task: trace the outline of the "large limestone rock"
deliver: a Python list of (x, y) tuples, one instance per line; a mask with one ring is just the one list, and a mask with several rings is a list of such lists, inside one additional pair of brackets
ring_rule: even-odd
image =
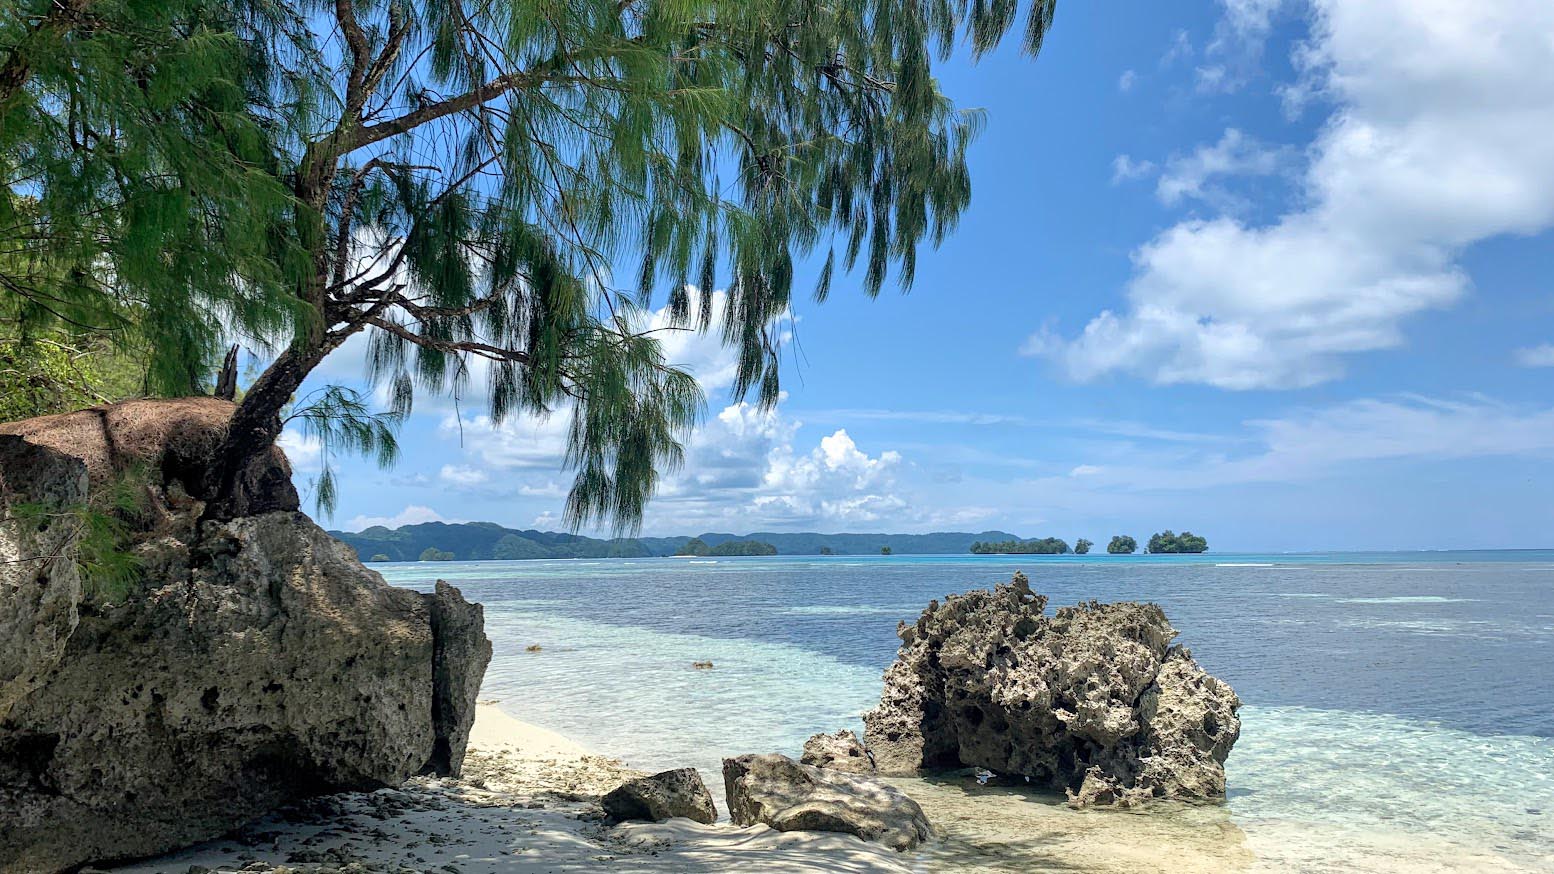
[(817, 734), (810, 737), (803, 746), (800, 763), (817, 767), (857, 774), (874, 774), (876, 770), (874, 761), (854, 732), (845, 729), (832, 734)]
[[(395, 785), (424, 770), (453, 774), (459, 767), (490, 645), (483, 634), (481, 611), (443, 583), (431, 595), (393, 588), (299, 512), (280, 453), (249, 471), (254, 494), (267, 509), (226, 522), (199, 522), (202, 505), (184, 485), (201, 474), (197, 452), (214, 444), (232, 406), (218, 400), (139, 402), (0, 426), (0, 613), (0, 872), (53, 872), (91, 861), (149, 855), (219, 835), (288, 801), (315, 793)], [(128, 527), (121, 547), (139, 559), (139, 578), (123, 591), (106, 591), (83, 572), (82, 512), (113, 513)], [(108, 487), (131, 488), (142, 500), (128, 514), (97, 506), (98, 493)]]
[(899, 851), (911, 849), (934, 834), (920, 806), (913, 799), (879, 780), (798, 763), (778, 753), (724, 759), (723, 769), (730, 819), (737, 825), (766, 824), (779, 831), (824, 831), (852, 834)]
[(705, 824), (715, 823), (717, 815), (712, 796), (695, 768), (680, 768), (630, 780), (603, 796), (600, 803), (612, 822), (635, 820), (657, 822), (681, 816)]
[(1177, 633), (1154, 604), (1090, 602), (1045, 615), (1046, 598), (1032, 592), (1023, 573), (1008, 584), (932, 603), (914, 625), (901, 624), (899, 657), (887, 671), (880, 705), (865, 715), (865, 740), (882, 774), (976, 766), (1067, 791), (1074, 805), (1132, 805), (1153, 798), (1215, 799), (1225, 795), (1224, 762), (1239, 734), (1238, 699), (1229, 685), (1203, 672), (1184, 647), (1170, 645)]

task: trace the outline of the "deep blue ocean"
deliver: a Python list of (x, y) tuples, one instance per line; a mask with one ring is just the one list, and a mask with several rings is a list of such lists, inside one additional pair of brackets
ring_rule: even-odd
[[(999, 583), (1022, 569), (1053, 607), (1091, 599), (1157, 601), (1203, 667), (1232, 684), (1244, 702), (1242, 736), (1227, 765), (1229, 797), (1215, 826), (1261, 866), (1313, 870), (1417, 870), (1424, 859), (1461, 858), (1466, 866), (1439, 870), (1554, 870), (1554, 551), (1164, 556), (906, 556), (536, 561), (374, 565), (391, 583), (424, 589), (440, 576), (483, 605), (496, 651), (483, 691), (515, 716), (556, 730), (641, 768), (697, 765), (714, 785), (721, 756), (775, 750), (793, 754), (811, 733), (860, 726), (857, 715), (877, 701), (881, 673), (895, 655), (897, 621), (913, 619), (931, 598)], [(1071, 823), (1053, 799), (1028, 799), (1041, 823), (1009, 822), (1010, 830), (1091, 828), (1095, 821), (1075, 812)], [(999, 821), (1010, 801), (986, 798), (966, 819)], [(1178, 838), (1192, 844), (1204, 813), (1184, 818)], [(697, 660), (713, 660), (714, 671), (691, 670)]]

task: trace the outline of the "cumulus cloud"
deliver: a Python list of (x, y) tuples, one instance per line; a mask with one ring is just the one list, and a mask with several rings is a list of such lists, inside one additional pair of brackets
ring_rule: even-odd
[(649, 513), (655, 527), (715, 525), (722, 522), (750, 527), (836, 527), (879, 521), (906, 524), (927, 518), (897, 478), (907, 465), (900, 451), (877, 451), (861, 447), (844, 427), (836, 429), (809, 446), (801, 446), (796, 439), (802, 424), (783, 415), (780, 407), (764, 410), (746, 402), (728, 406), (701, 428), (689, 443), (686, 469), (668, 478)]
[(1138, 76), (1135, 70), (1129, 69), (1123, 72), (1118, 78), (1117, 87), (1119, 91), (1125, 93), (1131, 91), (1137, 82)]
[(1443, 0), (1316, 0), (1310, 41), (1303, 47), (1309, 89), (1329, 96), (1337, 106), (1310, 149), (1297, 207), (1267, 225), (1252, 225), (1230, 216), (1181, 221), (1137, 250), (1125, 309), (1101, 312), (1072, 340), (1045, 330), (1026, 344), (1027, 353), (1052, 357), (1073, 379), (1088, 380), (1114, 371), (1137, 374), (1158, 383), (1204, 383), (1228, 389), (1288, 388), (1314, 385), (1341, 376), (1347, 354), (1399, 346), (1408, 317), (1456, 303), (1470, 284), (1456, 260), (1466, 246), (1495, 235), (1537, 233), (1554, 221), (1554, 71), (1554, 5), (1540, 0), (1496, 0), (1464, 5)]
[(379, 516), (359, 515), (346, 522), (343, 530), (360, 531), (366, 528), (376, 526), (395, 528), (406, 525), (419, 524), (428, 522), (449, 521), (429, 507), (418, 505), (409, 505), (393, 516)]

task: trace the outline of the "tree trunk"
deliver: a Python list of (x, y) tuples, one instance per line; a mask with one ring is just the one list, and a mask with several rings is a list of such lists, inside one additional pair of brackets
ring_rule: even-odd
[(208, 519), (229, 519), (274, 509), (296, 509), (295, 505), (286, 508), (287, 496), (268, 493), (277, 485), (253, 474), (264, 465), (256, 465), (273, 447), (282, 430), (281, 412), (310, 372), (322, 360), (328, 349), (300, 349), (294, 346), (281, 355), (250, 388), (233, 414), (225, 439), (211, 458), (202, 492), (207, 504), (204, 516)]

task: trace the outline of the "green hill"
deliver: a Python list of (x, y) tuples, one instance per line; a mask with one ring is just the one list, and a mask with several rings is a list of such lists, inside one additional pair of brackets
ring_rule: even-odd
[[(459, 523), (430, 522), (389, 529), (378, 525), (359, 532), (330, 531), (333, 536), (353, 547), (364, 560), (417, 561), (428, 548), (453, 555), (453, 560), (506, 560), (672, 556), (694, 538), (686, 536), (603, 539), (563, 533), (513, 529), (487, 522)], [(741, 546), (729, 546), (720, 554), (717, 547), (748, 540), (771, 545), (781, 555), (821, 555), (823, 547), (835, 555), (879, 555), (882, 547), (890, 547), (892, 554), (963, 554), (976, 542), (1019, 540), (1016, 536), (999, 530), (976, 533), (940, 532), (925, 534), (883, 534), (851, 533), (835, 534), (758, 532), (749, 534), (709, 533), (698, 535), (714, 555), (745, 551)]]

